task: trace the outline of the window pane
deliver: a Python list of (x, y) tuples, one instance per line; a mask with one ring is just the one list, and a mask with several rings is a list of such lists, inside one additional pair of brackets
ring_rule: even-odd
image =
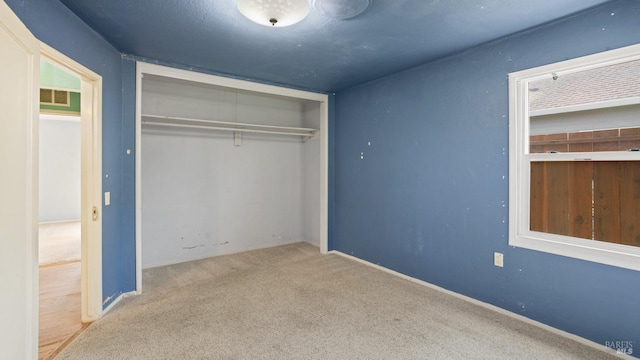
[(640, 161), (582, 161), (576, 162), (563, 161), (559, 162), (531, 162), (530, 204), (530, 229), (536, 231), (640, 247)]
[(549, 74), (548, 78), (529, 82), (529, 105), (530, 111), (536, 111), (560, 108), (636, 97), (640, 96), (640, 60), (626, 62), (560, 75)]
[(637, 131), (640, 127), (640, 59), (612, 65), (560, 75), (553, 73), (544, 79), (528, 82), (528, 89), (530, 152), (534, 153), (556, 151), (561, 152), (624, 151), (640, 147), (640, 136)]

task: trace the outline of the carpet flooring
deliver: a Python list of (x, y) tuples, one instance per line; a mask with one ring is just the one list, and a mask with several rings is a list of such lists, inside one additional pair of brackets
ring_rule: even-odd
[(143, 294), (123, 299), (114, 309), (83, 332), (58, 358), (62, 360), (83, 359), (617, 359), (614, 356), (524, 322), (427, 287), (419, 285), (335, 254), (322, 256), (312, 245), (301, 243), (149, 269), (143, 271)]

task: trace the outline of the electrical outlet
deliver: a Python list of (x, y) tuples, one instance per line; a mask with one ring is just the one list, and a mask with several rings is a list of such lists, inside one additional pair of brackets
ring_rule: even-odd
[(503, 253), (495, 252), (494, 253), (494, 265), (499, 267), (503, 267), (504, 265), (504, 257)]

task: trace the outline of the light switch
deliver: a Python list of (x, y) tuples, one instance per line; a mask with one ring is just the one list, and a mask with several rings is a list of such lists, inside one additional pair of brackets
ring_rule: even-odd
[(106, 206), (110, 205), (110, 192), (105, 192), (104, 197), (104, 205)]
[(498, 267), (503, 267), (504, 265), (504, 253), (494, 252), (494, 265)]

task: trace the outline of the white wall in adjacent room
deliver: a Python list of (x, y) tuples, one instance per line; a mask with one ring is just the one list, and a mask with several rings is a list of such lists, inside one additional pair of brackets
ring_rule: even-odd
[(80, 219), (81, 195), (81, 137), (80, 118), (71, 116), (47, 115), (42, 114), (40, 118), (39, 161), (39, 222), (74, 220)]

